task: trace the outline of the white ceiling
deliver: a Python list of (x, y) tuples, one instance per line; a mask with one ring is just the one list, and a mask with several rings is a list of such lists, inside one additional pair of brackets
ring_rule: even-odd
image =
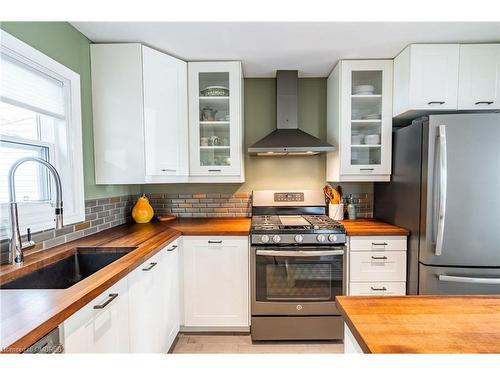
[(482, 42), (500, 42), (500, 23), (462, 22), (403, 22), (399, 23), (381, 22), (235, 22), (228, 23), (217, 22), (71, 22), (74, 26), (92, 41), (97, 43), (108, 42), (140, 42), (180, 58), (187, 61), (210, 60), (242, 60), (245, 77), (274, 77), (276, 69), (297, 69), (301, 77), (326, 77), (339, 59), (356, 58), (392, 58), (407, 45), (411, 43)]

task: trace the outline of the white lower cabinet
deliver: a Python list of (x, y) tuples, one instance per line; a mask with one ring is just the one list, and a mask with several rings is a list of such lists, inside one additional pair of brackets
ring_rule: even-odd
[(161, 342), (165, 340), (164, 320), (166, 316), (164, 309), (163, 299), (165, 298), (165, 283), (163, 279), (166, 278), (165, 272), (164, 250), (162, 250), (133, 271), (128, 276), (129, 297), (130, 343), (130, 351), (134, 353), (157, 353), (161, 351)]
[(379, 236), (365, 236), (361, 237), (350, 237), (349, 242), (349, 295), (406, 295), (406, 254), (407, 238), (404, 236), (393, 236), (389, 237)]
[(164, 315), (163, 319), (164, 325), (162, 329), (163, 333), (163, 338), (161, 344), (161, 352), (166, 353), (172, 345), (180, 329), (180, 312), (181, 308), (180, 295), (180, 251), (179, 246), (180, 242), (176, 241), (168, 246), (164, 255), (164, 287), (165, 289), (163, 302), (164, 306)]
[(179, 331), (180, 324), (179, 241), (174, 241), (154, 255), (94, 300), (66, 320), (63, 324), (63, 333), (65, 353), (167, 353)]
[(178, 242), (175, 240), (128, 275), (129, 297), (130, 340), (130, 351), (136, 353), (166, 353), (169, 349), (179, 331), (179, 283)]
[(124, 353), (130, 351), (129, 330), (129, 313), (128, 315), (129, 304), (127, 278), (123, 278), (88, 304), (74, 314), (63, 323), (63, 329), (64, 347), (66, 353)]
[(219, 328), (248, 329), (249, 325), (249, 254), (247, 237), (221, 236), (211, 237), (203, 236), (183, 237), (183, 249), (184, 275), (183, 279), (184, 291), (184, 326), (187, 330), (192, 329)]

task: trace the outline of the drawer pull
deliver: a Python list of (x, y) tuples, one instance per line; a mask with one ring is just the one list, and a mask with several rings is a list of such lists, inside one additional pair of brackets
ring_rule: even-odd
[(157, 265), (157, 263), (155, 262), (151, 262), (149, 266), (145, 268), (141, 269), (144, 271), (149, 271)]
[(376, 243), (372, 242), (372, 246), (386, 246), (389, 244), (385, 242), (383, 243)]
[(386, 291), (388, 290), (384, 287), (379, 288), (371, 287), (371, 290), (374, 291)]
[(111, 293), (113, 294), (109, 294), (108, 298), (104, 303), (96, 305), (93, 306), (93, 309), (102, 309), (104, 308), (116, 298), (117, 298), (119, 294), (117, 293)]
[(371, 256), (372, 259), (377, 260), (387, 260), (387, 257), (385, 256)]
[(167, 252), (170, 252), (174, 250), (178, 247), (177, 245), (173, 245), (171, 248), (167, 249)]
[(360, 171), (372, 171), (375, 169), (373, 168), (360, 168)]
[(223, 170), (219, 169), (208, 169), (208, 172), (220, 172)]
[(174, 169), (161, 169), (162, 172), (175, 172), (178, 170)]
[(221, 240), (209, 240), (208, 243), (211, 244), (222, 244), (223, 241)]
[(477, 101), (479, 102), (475, 102), (475, 105), (483, 104), (490, 105), (494, 103), (493, 101)]
[(446, 102), (444, 101), (431, 101), (427, 103), (428, 105), (437, 104), (442, 105)]

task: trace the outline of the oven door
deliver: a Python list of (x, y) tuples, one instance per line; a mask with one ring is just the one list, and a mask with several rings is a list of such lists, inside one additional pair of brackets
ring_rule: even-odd
[(344, 294), (345, 264), (344, 260), (345, 246), (260, 246), (252, 248), (252, 315), (339, 315), (335, 302), (335, 296)]

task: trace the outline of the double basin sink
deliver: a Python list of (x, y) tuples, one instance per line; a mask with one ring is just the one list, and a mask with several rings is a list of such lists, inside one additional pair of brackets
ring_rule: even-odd
[(98, 248), (94, 247), (90, 248), (81, 247), (77, 247), (71, 254), (64, 258), (53, 263), (47, 265), (13, 280), (0, 285), (0, 289), (66, 289), (88, 277), (132, 251), (136, 247), (116, 248)]

